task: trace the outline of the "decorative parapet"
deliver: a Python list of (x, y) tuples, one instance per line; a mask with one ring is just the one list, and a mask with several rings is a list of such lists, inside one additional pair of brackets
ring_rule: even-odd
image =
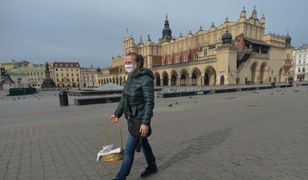
[(192, 61), (183, 62), (174, 64), (161, 65), (155, 66), (152, 68), (150, 69), (155, 70), (170, 68), (173, 68), (182, 67), (190, 65), (204, 64), (213, 63), (217, 61), (217, 59), (215, 58), (207, 58), (207, 59)]

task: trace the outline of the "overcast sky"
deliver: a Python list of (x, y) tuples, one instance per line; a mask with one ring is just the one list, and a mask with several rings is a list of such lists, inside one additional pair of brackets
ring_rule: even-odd
[(308, 24), (306, 19), (308, 10), (308, 0), (302, 0), (187, 0), (183, 1), (177, 0), (88, 0), (0, 0), (0, 62), (10, 61), (11, 59), (26, 60), (36, 63), (43, 63), (47, 61), (78, 61), (84, 66), (93, 65), (103, 67), (111, 65), (111, 57), (122, 53), (123, 38), (127, 28), (138, 43), (141, 35), (145, 41), (147, 34), (151, 34), (151, 39), (156, 42), (161, 35), (166, 12), (168, 15), (173, 36), (177, 37), (181, 32), (186, 36), (191, 29), (195, 33), (202, 24), (204, 30), (209, 28), (212, 21), (217, 25), (223, 23), (226, 16), (232, 21), (237, 20), (244, 5), (249, 17), (254, 5), (256, 5), (259, 18), (263, 13), (266, 18), (266, 32), (273, 32), (285, 35), (288, 29), (293, 39), (292, 43), (296, 47), (308, 42)]

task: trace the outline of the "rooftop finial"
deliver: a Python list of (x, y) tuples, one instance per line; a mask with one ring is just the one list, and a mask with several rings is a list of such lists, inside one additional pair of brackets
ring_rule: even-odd
[(148, 34), (147, 39), (148, 37), (147, 41), (151, 41), (150, 34)]
[(126, 28), (125, 37), (126, 38), (130, 37), (129, 36), (129, 33), (128, 28)]
[(265, 17), (263, 13), (262, 16), (260, 20), (261, 24), (263, 24), (264, 26), (265, 22)]
[(229, 22), (228, 15), (225, 19), (225, 23), (228, 23)]

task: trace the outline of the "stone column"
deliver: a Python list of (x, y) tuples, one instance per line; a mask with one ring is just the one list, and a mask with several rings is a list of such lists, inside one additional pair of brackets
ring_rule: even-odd
[(186, 82), (187, 82), (186, 86), (191, 86), (192, 84), (192, 76), (190, 75), (189, 74), (188, 79)]
[(171, 86), (171, 77), (169, 77), (168, 80), (168, 86)]
[(179, 77), (177, 77), (175, 83), (176, 86), (180, 86), (180, 82), (181, 78)]
[(178, 86), (181, 86), (181, 80), (180, 75), (177, 79)]
[(260, 68), (257, 68), (255, 74), (255, 84), (260, 84)]

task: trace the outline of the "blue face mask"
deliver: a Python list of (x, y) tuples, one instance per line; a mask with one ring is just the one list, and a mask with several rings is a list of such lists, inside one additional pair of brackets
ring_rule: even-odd
[(136, 70), (136, 64), (127, 64), (126, 66), (125, 64), (125, 69), (128, 73), (132, 73), (133, 72)]

